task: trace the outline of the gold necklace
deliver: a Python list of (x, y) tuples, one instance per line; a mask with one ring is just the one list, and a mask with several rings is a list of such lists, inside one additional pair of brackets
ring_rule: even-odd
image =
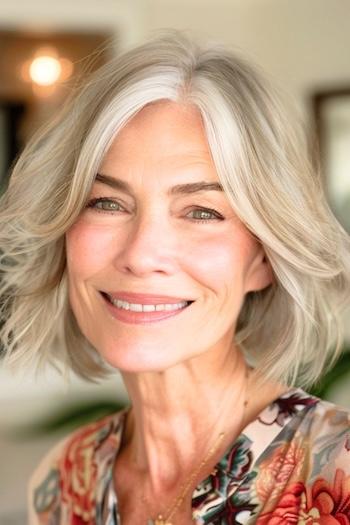
[(173, 525), (169, 520), (176, 511), (183, 501), (185, 496), (193, 481), (200, 471), (206, 464), (218, 448), (219, 444), (225, 435), (225, 432), (222, 432), (218, 437), (216, 441), (214, 446), (209, 450), (207, 457), (203, 460), (199, 466), (192, 475), (186, 485), (182, 493), (176, 500), (167, 518), (163, 518), (162, 514), (159, 514), (155, 520), (149, 519), (148, 518), (147, 525)]
[[(158, 514), (157, 518), (153, 520), (150, 517), (147, 521), (147, 525), (174, 525), (169, 521), (183, 501), (193, 481), (196, 477), (202, 468), (206, 465), (209, 460), (214, 454), (225, 435), (225, 432), (222, 432), (218, 437), (216, 441), (214, 446), (210, 449), (205, 459), (201, 462), (199, 466), (192, 475), (186, 485), (183, 491), (180, 496), (178, 496), (173, 506), (174, 507), (170, 507), (171, 511), (164, 514), (168, 514), (166, 518), (161, 514)], [(244, 408), (242, 419), (242, 423), (243, 421), (246, 407), (249, 401), (246, 396), (243, 404)], [(245, 375), (246, 383), (246, 388), (249, 377), (249, 369), (250, 368), (246, 367)], [(142, 501), (147, 502), (143, 496)], [(182, 488), (184, 484), (180, 487)], [(194, 520), (194, 517), (191, 518)]]

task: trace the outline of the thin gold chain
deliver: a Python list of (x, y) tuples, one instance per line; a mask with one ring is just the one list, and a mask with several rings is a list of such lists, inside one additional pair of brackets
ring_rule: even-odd
[[(213, 446), (212, 446), (204, 460), (202, 460), (200, 464), (191, 476), (184, 489), (180, 496), (178, 496), (173, 507), (170, 506), (171, 511), (165, 519), (162, 514), (158, 514), (158, 517), (154, 520), (149, 519), (146, 525), (173, 525), (168, 521), (175, 513), (183, 501), (187, 492), (191, 485), (193, 481), (196, 477), (200, 471), (206, 464), (215, 452), (219, 446), (219, 444), (225, 436), (225, 432), (221, 432)], [(249, 377), (249, 370), (247, 366), (245, 376), (247, 381)], [(245, 410), (248, 403), (248, 399), (246, 398), (243, 404)], [(145, 498), (143, 496), (143, 501), (146, 502)], [(243, 422), (244, 415), (243, 413), (242, 420)], [(181, 487), (182, 488), (184, 484), (182, 484)], [(167, 512), (164, 514), (167, 515)]]
[[(157, 519), (159, 521), (163, 520), (164, 524), (165, 525), (167, 524), (169, 520), (177, 510), (183, 501), (186, 494), (193, 481), (196, 477), (200, 471), (206, 464), (215, 452), (219, 446), (219, 444), (225, 436), (225, 432), (222, 432), (218, 437), (215, 443), (211, 448), (208, 453), (206, 457), (200, 464), (191, 476), (184, 489), (181, 495), (176, 500), (174, 505), (171, 509), (171, 511), (167, 517), (164, 521), (160, 513)], [(181, 487), (182, 488), (184, 484), (182, 484)]]

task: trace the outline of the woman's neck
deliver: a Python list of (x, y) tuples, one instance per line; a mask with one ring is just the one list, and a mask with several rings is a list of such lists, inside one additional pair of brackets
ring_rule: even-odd
[[(245, 363), (240, 350), (230, 348), (228, 352), (221, 354), (206, 353), (161, 372), (131, 373), (123, 373), (123, 378), (130, 397), (132, 408), (129, 414), (122, 452), (125, 462), (140, 482), (144, 481), (149, 497), (153, 499), (162, 494), (178, 490), (180, 480), (186, 479), (191, 472), (200, 464), (221, 433), (226, 433), (217, 452), (208, 466), (209, 470), (215, 464), (229, 445), (254, 416), (281, 391), (275, 385), (267, 387), (255, 399), (251, 378), (247, 378)], [(247, 408), (244, 401), (248, 401)]]

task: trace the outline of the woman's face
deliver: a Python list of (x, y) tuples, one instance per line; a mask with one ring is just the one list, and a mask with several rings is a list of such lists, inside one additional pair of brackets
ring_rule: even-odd
[[(89, 204), (66, 234), (67, 264), (70, 303), (82, 332), (107, 362), (118, 369), (130, 372), (162, 370), (208, 351), (226, 351), (232, 344), (236, 321), (247, 292), (264, 288), (271, 282), (271, 274), (261, 246), (234, 214), (223, 191), (208, 188), (197, 191), (185, 186), (201, 183), (218, 184), (219, 180), (211, 158), (200, 116), (196, 108), (163, 101), (142, 109), (118, 135), (101, 164), (98, 178), (92, 188)], [(173, 311), (142, 313), (123, 310), (114, 304), (121, 292), (130, 293), (165, 295), (173, 298), (159, 301), (164, 304), (189, 300), (194, 301), (186, 308)], [(138, 298), (128, 301), (134, 304), (152, 303), (152, 298)]]

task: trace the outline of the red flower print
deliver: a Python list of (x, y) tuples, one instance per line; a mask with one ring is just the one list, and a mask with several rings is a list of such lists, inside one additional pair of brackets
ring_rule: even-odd
[(316, 479), (312, 486), (305, 487), (304, 483), (298, 482), (289, 485), (283, 494), (274, 510), (260, 516), (257, 520), (257, 525), (288, 525), (292, 524), (305, 525), (350, 525), (350, 476), (345, 476), (343, 469), (337, 469), (334, 478), (333, 485), (322, 478)]
[[(94, 460), (94, 456), (96, 449), (100, 444), (101, 440), (98, 435), (102, 429), (108, 428), (105, 417), (99, 421), (84, 428), (77, 432), (68, 443), (59, 465), (61, 484), (61, 494), (62, 502), (68, 503), (71, 514), (69, 523), (72, 525), (95, 525), (95, 514), (96, 496), (95, 492), (97, 476), (97, 466)], [(102, 437), (106, 438), (105, 432)]]
[(305, 464), (305, 450), (294, 441), (290, 444), (284, 445), (276, 449), (273, 454), (266, 462), (262, 462), (260, 466), (260, 470), (258, 478), (256, 482), (256, 488), (259, 499), (262, 503), (266, 501), (273, 506), (280, 496), (288, 482), (300, 479), (300, 474), (302, 469)]

